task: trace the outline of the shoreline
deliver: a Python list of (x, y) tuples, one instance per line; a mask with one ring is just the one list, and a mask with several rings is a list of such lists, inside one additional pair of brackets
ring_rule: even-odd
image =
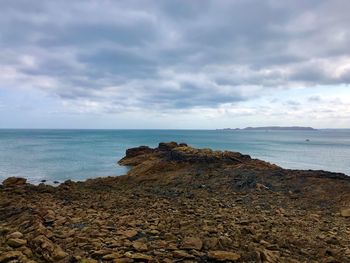
[(346, 132), (317, 132), (312, 135), (308, 133), (279, 132), (278, 135), (262, 132), (257, 133), (243, 132), (232, 133), (212, 131), (132, 131), (128, 132), (122, 131), (88, 131), (81, 133), (74, 131), (52, 131), (44, 132), (33, 131), (29, 132), (10, 132), (4, 136), (1, 132), (0, 149), (0, 182), (10, 176), (24, 176), (34, 183), (38, 182), (42, 179), (64, 181), (70, 179), (75, 181), (104, 176), (126, 174), (125, 170), (121, 167), (115, 165), (116, 160), (122, 158), (126, 149), (137, 146), (141, 143), (155, 148), (159, 141), (176, 140), (182, 140), (194, 143), (195, 147), (203, 148), (207, 147), (219, 150), (237, 151), (251, 155), (256, 158), (274, 163), (284, 168), (293, 169), (304, 169), (323, 170), (335, 172), (341, 172), (349, 175), (350, 171), (346, 157), (350, 151), (349, 137), (350, 133)]
[[(123, 176), (127, 176), (127, 173), (124, 174), (116, 175), (107, 175), (95, 177), (88, 178), (81, 180), (68, 179), (63, 181), (62, 180), (58, 181), (54, 180), (55, 181), (45, 180), (45, 182), (40, 181), (34, 182), (24, 176), (18, 177), (14, 176), (17, 178), (22, 178), (26, 179), (26, 184), (36, 186), (42, 185), (46, 185), (54, 187), (57, 187), (68, 182), (80, 183), (84, 183), (88, 180), (102, 179), (107, 178), (111, 178)], [(309, 172), (317, 174), (321, 174), (320, 177), (324, 176), (332, 178), (336, 178), (340, 177), (341, 178), (345, 176), (350, 178), (350, 175), (340, 172), (335, 172), (326, 170), (308, 169), (299, 169), (287, 168), (283, 168), (281, 169), (300, 172)], [(4, 181), (9, 178), (8, 177), (3, 180)], [(130, 165), (130, 169), (132, 168)]]
[(118, 163), (131, 167), (127, 175), (89, 179), (82, 182), (67, 181), (56, 186), (26, 184), (25, 180), (17, 179), (0, 186), (0, 260), (21, 260), (25, 262), (79, 262), (83, 263), (112, 262), (172, 262), (176, 261), (199, 262), (292, 262), (305, 261), (309, 262), (330, 261), (347, 262), (350, 258), (350, 250), (348, 246), (348, 237), (350, 233), (350, 177), (344, 174), (316, 171), (284, 169), (276, 165), (235, 152), (196, 149), (183, 144), (172, 143), (161, 143), (155, 149), (144, 146), (128, 149), (124, 158)]

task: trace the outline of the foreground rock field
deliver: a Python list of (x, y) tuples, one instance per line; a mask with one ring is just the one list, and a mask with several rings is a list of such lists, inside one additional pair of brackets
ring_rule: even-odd
[(120, 164), (132, 167), (126, 176), (99, 178), (82, 182), (67, 181), (56, 187), (43, 184), (36, 186), (28, 184), (23, 179), (9, 178), (0, 187), (0, 262), (79, 262), (83, 263), (106, 262), (294, 262), (350, 262), (350, 176), (320, 171), (309, 171), (289, 170), (233, 152), (220, 152), (207, 149), (194, 149), (185, 144), (161, 143), (158, 148), (152, 149), (145, 146), (129, 149)]

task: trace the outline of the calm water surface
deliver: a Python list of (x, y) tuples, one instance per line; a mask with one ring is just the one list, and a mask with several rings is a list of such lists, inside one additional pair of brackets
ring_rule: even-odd
[(0, 181), (10, 176), (19, 176), (26, 177), (31, 183), (37, 183), (44, 179), (50, 182), (56, 180), (61, 182), (68, 179), (77, 180), (104, 176), (125, 174), (127, 168), (116, 165), (116, 161), (123, 157), (127, 148), (143, 145), (155, 146), (162, 141), (172, 141), (185, 142), (196, 147), (238, 151), (279, 165), (286, 168), (309, 169), (325, 170), (344, 173), (350, 175), (350, 130), (289, 131), (226, 131), (204, 130), (0, 130)]

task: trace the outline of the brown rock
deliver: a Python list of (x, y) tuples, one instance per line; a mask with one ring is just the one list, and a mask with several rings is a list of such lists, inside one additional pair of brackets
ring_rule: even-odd
[(92, 257), (97, 258), (98, 258), (111, 253), (111, 251), (109, 250), (96, 250), (91, 253)]
[(112, 253), (105, 255), (101, 258), (104, 260), (111, 260), (120, 258), (123, 256), (119, 253)]
[(40, 235), (34, 239), (32, 243), (34, 247), (35, 252), (42, 255), (46, 261), (57, 261), (62, 259), (68, 256), (68, 254), (64, 252), (61, 248), (46, 237), (42, 235)]
[(86, 258), (79, 260), (79, 263), (98, 263), (98, 261), (94, 259)]
[(13, 247), (17, 248), (15, 247), (20, 247), (27, 244), (27, 241), (24, 239), (16, 238), (12, 238), (8, 240), (7, 243), (9, 246)]
[(135, 241), (132, 243), (132, 247), (133, 246), (135, 250), (142, 252), (147, 251), (148, 249), (148, 248), (147, 244), (144, 243), (140, 241)]
[(119, 259), (115, 259), (114, 258), (113, 263), (130, 263), (134, 262), (134, 260), (130, 258), (117, 258)]
[(153, 259), (151, 256), (145, 254), (139, 253), (135, 253), (127, 252), (123, 255), (125, 256), (132, 259), (140, 260), (144, 260), (149, 261)]
[(138, 233), (139, 232), (133, 229), (130, 230), (128, 230), (117, 232), (120, 234), (128, 238), (131, 238), (137, 235)]
[(231, 238), (225, 236), (221, 236), (219, 239), (220, 244), (225, 247), (230, 247), (232, 243), (232, 239), (229, 239)]
[(200, 238), (196, 237), (185, 237), (182, 243), (181, 249), (193, 249), (200, 250), (202, 248), (203, 244), (202, 240)]
[(341, 214), (342, 217), (350, 217), (350, 208), (345, 208), (347, 209), (342, 209), (340, 214)]
[(210, 238), (206, 238), (204, 244), (204, 246), (208, 249), (215, 249), (217, 247), (219, 240), (218, 238), (214, 237)]
[(27, 179), (19, 177), (10, 177), (6, 179), (1, 183), (6, 187), (8, 187), (22, 185), (26, 184)]
[(26, 256), (26, 257), (31, 258), (33, 257), (33, 253), (31, 249), (27, 247), (23, 246), (18, 249), (19, 250)]
[(10, 234), (6, 237), (8, 237), (8, 239), (15, 238), (22, 238), (23, 236), (24, 235), (20, 232), (16, 231), (17, 232), (14, 232)]
[(170, 233), (165, 233), (164, 235), (164, 239), (167, 241), (175, 241), (177, 238), (174, 234)]
[(240, 259), (241, 256), (238, 254), (233, 252), (223, 251), (210, 251), (208, 254), (208, 258), (211, 259), (219, 261), (235, 261), (239, 259)]
[(159, 143), (158, 149), (162, 151), (168, 151), (179, 146), (176, 142), (170, 142), (164, 143), (166, 142), (163, 142)]
[(186, 251), (180, 250), (177, 250), (173, 251), (173, 257), (178, 258), (185, 258), (189, 259), (194, 258), (194, 256), (190, 254), (189, 255)]
[(8, 252), (5, 252), (0, 254), (0, 261), (1, 263), (4, 262), (8, 262), (14, 260), (23, 258), (24, 255), (21, 252), (17, 251), (12, 251)]
[(57, 246), (54, 250), (52, 254), (53, 259), (55, 260), (59, 260), (64, 258), (68, 256), (68, 254), (61, 249), (61, 248)]
[(279, 252), (277, 251), (273, 251), (266, 249), (265, 249), (260, 253), (261, 257), (263, 263), (277, 263), (281, 262), (280, 259)]
[(148, 154), (149, 153), (153, 153), (151, 152), (155, 151), (147, 146), (139, 146), (139, 147), (127, 149), (126, 152), (126, 157), (134, 157), (140, 155)]

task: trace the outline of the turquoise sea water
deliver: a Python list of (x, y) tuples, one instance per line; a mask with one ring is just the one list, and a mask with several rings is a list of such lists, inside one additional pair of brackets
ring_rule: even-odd
[(286, 168), (326, 170), (336, 172), (340, 172), (350, 175), (350, 130), (287, 131), (226, 131), (204, 130), (0, 130), (0, 181), (10, 176), (19, 176), (26, 177), (31, 183), (37, 183), (44, 179), (50, 183), (56, 180), (61, 182), (68, 179), (77, 180), (105, 176), (125, 174), (127, 168), (118, 166), (115, 162), (123, 157), (127, 148), (143, 145), (148, 145), (154, 147), (161, 141), (170, 141), (185, 142), (196, 147), (238, 151), (279, 165)]

